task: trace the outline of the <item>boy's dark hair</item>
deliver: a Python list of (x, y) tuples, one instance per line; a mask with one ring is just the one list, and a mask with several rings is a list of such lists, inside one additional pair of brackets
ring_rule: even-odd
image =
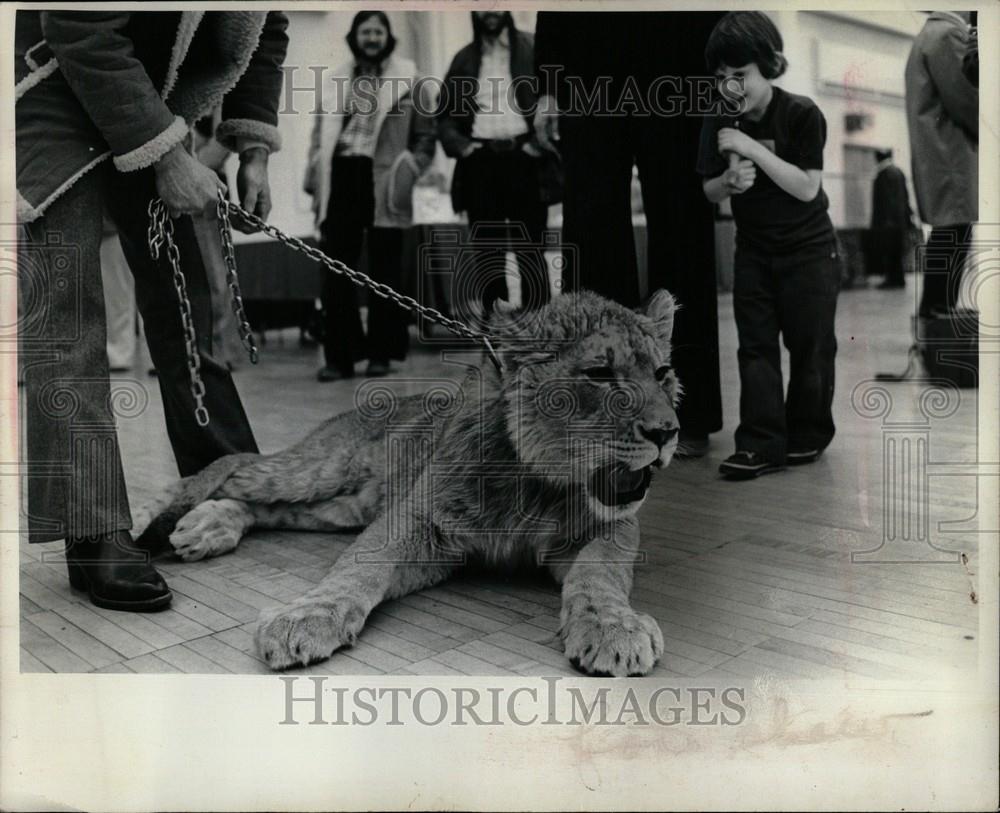
[(776, 79), (784, 73), (788, 65), (783, 53), (783, 40), (777, 28), (765, 13), (755, 12), (730, 12), (718, 22), (710, 34), (705, 50), (706, 68), (713, 73), (724, 65), (731, 68), (738, 68), (753, 62), (766, 79)]
[(372, 17), (376, 17), (386, 30), (388, 35), (386, 44), (380, 55), (380, 59), (386, 59), (393, 51), (397, 42), (392, 33), (391, 25), (385, 12), (374, 10), (359, 11), (353, 19), (350, 29), (345, 39), (355, 59), (360, 59), (362, 54), (357, 42), (357, 33), (362, 24)]

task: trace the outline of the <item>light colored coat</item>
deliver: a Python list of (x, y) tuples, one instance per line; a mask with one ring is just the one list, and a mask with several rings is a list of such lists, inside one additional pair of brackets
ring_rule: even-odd
[(979, 101), (978, 91), (963, 74), (962, 65), (969, 34), (968, 24), (954, 12), (933, 12), (914, 41), (905, 70), (907, 115), (912, 157), (912, 176), (921, 219), (933, 227), (975, 222), (978, 218), (978, 147)]
[[(376, 146), (373, 161), (375, 210), (374, 227), (405, 227), (412, 224), (412, 192), (415, 182), (432, 161), (435, 141), (433, 106), (427, 96), (426, 82), (421, 82), (413, 61), (392, 54), (385, 66), (377, 99), (375, 129)], [(333, 82), (343, 82), (354, 74), (353, 60), (333, 72), (326, 97), (339, 100), (335, 110), (315, 115), (304, 188), (312, 197), (317, 231), (326, 218), (331, 186), (331, 163), (337, 142), (344, 125), (343, 95), (331, 86)]]

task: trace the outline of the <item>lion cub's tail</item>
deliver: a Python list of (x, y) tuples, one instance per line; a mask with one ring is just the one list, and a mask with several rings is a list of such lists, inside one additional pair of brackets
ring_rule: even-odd
[(178, 481), (167, 496), (170, 500), (149, 523), (147, 527), (135, 541), (136, 546), (151, 553), (158, 553), (172, 550), (169, 541), (169, 537), (182, 517), (199, 504), (212, 496), (238, 468), (253, 460), (261, 458), (259, 454), (251, 453), (229, 455), (216, 460), (200, 472)]

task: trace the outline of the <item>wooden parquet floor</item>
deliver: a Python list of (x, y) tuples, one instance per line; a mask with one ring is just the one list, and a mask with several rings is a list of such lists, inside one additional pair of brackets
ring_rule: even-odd
[[(731, 452), (739, 398), (731, 299), (719, 299), (726, 429), (713, 437), (710, 456), (658, 472), (641, 519), (646, 562), (637, 565), (633, 604), (660, 620), (667, 649), (654, 674), (679, 678), (868, 678), (892, 680), (959, 679), (977, 668), (977, 608), (969, 596), (977, 587), (976, 481), (962, 465), (976, 463), (976, 393), (964, 390), (953, 413), (930, 420), (923, 435), (931, 468), (926, 507), (930, 542), (966, 554), (969, 563), (913, 563), (937, 555), (925, 539), (898, 542), (869, 556), (879, 562), (852, 561), (852, 554), (879, 548), (883, 538), (886, 492), (901, 479), (884, 476), (884, 439), (894, 431), (921, 433), (920, 384), (890, 384), (891, 414), (867, 418), (852, 407), (852, 391), (879, 370), (901, 367), (908, 344), (913, 282), (908, 292), (844, 291), (838, 312), (837, 438), (820, 462), (744, 483), (724, 482), (716, 474), (718, 463)], [(163, 614), (137, 615), (99, 610), (69, 588), (63, 565), (44, 560), (58, 545), (20, 545), (21, 667), (25, 672), (266, 673), (252, 646), (252, 627), (260, 609), (293, 600), (320, 579), (352, 539), (345, 534), (255, 532), (232, 554), (200, 563), (167, 562), (161, 568), (176, 596)], [(374, 613), (356, 645), (299, 674), (572, 675), (556, 635), (560, 599), (555, 585), (543, 579), (477, 573), (384, 605)], [(313, 381), (319, 351), (299, 348), (294, 333), (271, 334), (258, 367), (243, 366), (235, 375), (263, 451), (274, 451), (301, 437), (323, 418), (350, 407), (359, 380), (322, 385)], [(149, 408), (119, 424), (131, 502), (136, 506), (175, 475), (155, 379), (130, 375), (149, 390)], [(434, 351), (415, 351), (393, 379), (436, 377), (448, 373)], [(910, 429), (891, 428), (884, 421), (914, 422)], [(420, 391), (416, 380), (403, 387)]]

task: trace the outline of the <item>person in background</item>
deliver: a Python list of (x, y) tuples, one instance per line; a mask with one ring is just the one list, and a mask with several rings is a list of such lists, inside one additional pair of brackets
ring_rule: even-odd
[(718, 340), (717, 291), (713, 206), (705, 200), (695, 168), (704, 111), (699, 111), (698, 81), (704, 77), (703, 51), (709, 34), (722, 12), (540, 12), (537, 17), (535, 62), (542, 95), (534, 126), (544, 146), (557, 139), (565, 169), (562, 244), (567, 247), (563, 289), (586, 288), (633, 308), (640, 303), (640, 284), (632, 217), (631, 188), (634, 165), (638, 168), (646, 222), (648, 291), (665, 288), (681, 303), (674, 321), (672, 361), (685, 390), (678, 412), (681, 427), (677, 457), (703, 457), (709, 449), (709, 435), (723, 427)]
[[(832, 411), (836, 348), (834, 321), (841, 275), (835, 235), (821, 181), (827, 122), (812, 99), (785, 91), (772, 83), (787, 67), (781, 35), (768, 16), (760, 12), (727, 13), (712, 32), (705, 50), (706, 67), (719, 78), (720, 91), (740, 108), (739, 130), (723, 117), (705, 119), (698, 165), (706, 197), (715, 203), (730, 196), (736, 228), (733, 305), (739, 341), (740, 423), (735, 434), (736, 452), (721, 464), (719, 471), (727, 479), (744, 480), (781, 470), (788, 464), (813, 463), (833, 439), (835, 429)], [(790, 354), (790, 369), (787, 400), (783, 388), (779, 334)]]
[(872, 207), (870, 231), (869, 271), (884, 276), (880, 289), (900, 289), (905, 287), (904, 270), (904, 255), (907, 232), (912, 222), (912, 211), (910, 207), (905, 175), (893, 162), (892, 150), (876, 150), (877, 171), (872, 190)]
[(110, 372), (126, 372), (132, 369), (137, 345), (137, 314), (134, 281), (119, 240), (117, 230), (112, 220), (105, 215), (103, 222), (103, 229), (99, 252), (100, 256), (101, 278), (106, 318), (107, 339), (106, 344)]
[[(304, 189), (311, 196), (322, 251), (356, 269), (367, 233), (369, 276), (397, 290), (401, 273), (403, 229), (412, 224), (412, 189), (433, 158), (435, 134), (431, 100), (414, 95), (426, 91), (413, 62), (394, 53), (396, 43), (387, 15), (380, 11), (360, 11), (354, 18), (346, 39), (354, 58), (332, 74), (349, 80), (339, 88), (337, 110), (315, 117)], [(325, 314), (324, 365), (317, 373), (317, 380), (324, 382), (353, 378), (355, 361), (368, 357), (367, 376), (381, 376), (390, 372), (390, 359), (404, 360), (408, 344), (408, 316), (399, 306), (379, 296), (369, 293), (367, 342), (361, 321), (356, 286), (348, 278), (323, 270), (322, 300)]]
[[(231, 375), (211, 354), (212, 318), (208, 283), (189, 215), (215, 211), (221, 181), (185, 148), (192, 122), (221, 104), (223, 120), (215, 135), (239, 155), (238, 190), (242, 207), (265, 219), (269, 212), (268, 154), (280, 148), (277, 116), (289, 19), (282, 12), (190, 11), (40, 11), (21, 9), (15, 18), (15, 81), (19, 304), (19, 344), (24, 358), (27, 450), (28, 542), (65, 541), (70, 584), (102, 608), (136, 612), (159, 611), (170, 604), (173, 595), (145, 552), (136, 549), (115, 425), (116, 409), (126, 406), (109, 379), (99, 250), (105, 210), (113, 221), (132, 272), (150, 351), (157, 368), (168, 433), (181, 476), (192, 475), (223, 455), (258, 450)], [(158, 197), (174, 220), (174, 236), (187, 282), (209, 424), (197, 423), (188, 365), (188, 349), (166, 251), (155, 261), (148, 246), (148, 205)]]
[(978, 220), (978, 158), (979, 102), (978, 91), (963, 72), (963, 58), (967, 52), (970, 33), (968, 12), (941, 11), (931, 13), (913, 43), (905, 70), (906, 107), (912, 158), (912, 175), (919, 215), (922, 221), (931, 225), (932, 231), (924, 251), (923, 290), (918, 313), (922, 318), (953, 310), (957, 304), (974, 221)]
[(526, 310), (536, 309), (550, 300), (550, 285), (546, 263), (541, 247), (549, 209), (538, 179), (541, 161), (547, 160), (534, 137), (532, 125), (537, 96), (533, 87), (534, 41), (530, 34), (517, 30), (511, 12), (475, 11), (471, 14), (474, 40), (456, 53), (446, 74), (437, 117), (438, 135), (447, 156), (457, 159), (451, 190), (453, 210), (467, 212), (472, 244), (488, 242), (471, 253), (471, 262), (458, 270), (462, 289), (470, 287), (488, 316), (496, 299), (508, 300), (505, 244), (510, 244), (516, 258), (521, 287), (521, 306)]

